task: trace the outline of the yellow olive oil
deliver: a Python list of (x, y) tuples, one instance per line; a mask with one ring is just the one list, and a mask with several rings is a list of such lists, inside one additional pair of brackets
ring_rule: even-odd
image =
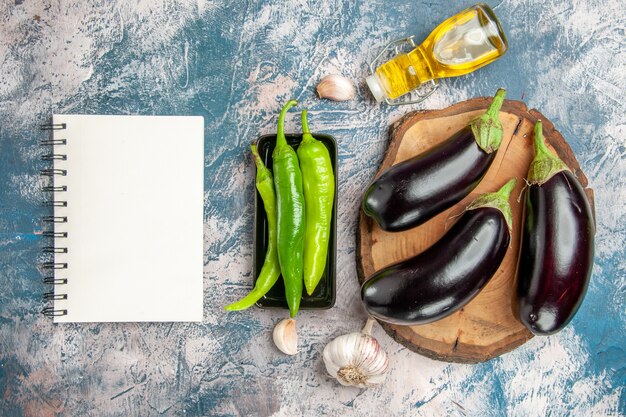
[(381, 98), (395, 99), (431, 80), (464, 75), (490, 63), (504, 54), (507, 49), (507, 41), (499, 22), (490, 8), (482, 3), (465, 10), (441, 23), (420, 46), (407, 53), (400, 54), (377, 68), (374, 75), (374, 83), (378, 83)]

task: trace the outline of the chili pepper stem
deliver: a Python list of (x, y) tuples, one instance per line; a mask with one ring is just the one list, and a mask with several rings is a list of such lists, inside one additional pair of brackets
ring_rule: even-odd
[(543, 134), (542, 123), (540, 120), (536, 122), (534, 130), (534, 145), (536, 155), (530, 165), (528, 173), (528, 181), (531, 185), (535, 184), (542, 185), (559, 172), (564, 171), (568, 171), (569, 167), (556, 155), (547, 147)]
[(295, 100), (289, 100), (282, 108), (279, 115), (277, 132), (276, 147), (286, 146), (287, 144), (284, 131), (284, 121), (286, 114), (290, 108), (295, 106), (298, 102)]
[(250, 147), (256, 167), (257, 171), (257, 182), (260, 182), (269, 178), (271, 174), (268, 168), (264, 164), (262, 159), (255, 144), (251, 144)]
[(483, 194), (474, 200), (471, 204), (467, 206), (466, 211), (476, 209), (482, 207), (492, 207), (500, 210), (503, 214), (510, 231), (512, 228), (512, 212), (509, 200), (511, 194), (516, 185), (516, 179), (512, 178), (496, 192)]
[(479, 147), (489, 154), (497, 150), (502, 140), (503, 130), (498, 116), (506, 95), (506, 90), (500, 87), (497, 91), (487, 111), (479, 117), (471, 122), (470, 125), (476, 141)]
[(314, 141), (314, 138), (311, 133), (309, 129), (307, 117), (307, 111), (305, 108), (301, 113), (302, 134), (303, 140), (302, 138), (302, 143), (308, 143)]
[(257, 170), (263, 170), (265, 167), (262, 162), (261, 158), (258, 152), (257, 146), (255, 144), (251, 144), (250, 147), (253, 157)]

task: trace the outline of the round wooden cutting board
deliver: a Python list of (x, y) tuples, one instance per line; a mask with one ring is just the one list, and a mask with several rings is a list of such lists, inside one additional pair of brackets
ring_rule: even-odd
[[(520, 230), (523, 207), (517, 200), (522, 192), (529, 165), (534, 156), (533, 143), (533, 130), (536, 120), (542, 120), (544, 135), (548, 144), (573, 171), (585, 189), (593, 211), (593, 193), (571, 149), (552, 123), (535, 110), (528, 110), (523, 102), (506, 100), (499, 115), (505, 133), (494, 162), (477, 188), (461, 202), (418, 227), (402, 232), (385, 232), (371, 219), (361, 212), (357, 237), (357, 259), (358, 279), (361, 284), (376, 271), (388, 265), (420, 253), (437, 241), (454, 222), (457, 215), (479, 194), (495, 191), (511, 178), (517, 178), (517, 185), (512, 194), (513, 230), (511, 245), (498, 271), (478, 296), (462, 309), (450, 316), (436, 322), (424, 325), (404, 326), (380, 322), (385, 331), (397, 341), (412, 350), (431, 358), (453, 362), (474, 363), (488, 360), (513, 349), (529, 340), (533, 336), (515, 317), (512, 310), (512, 302), (515, 291), (515, 273), (518, 257)], [(443, 141), (485, 110), (491, 102), (492, 98), (477, 98), (440, 110), (411, 112), (391, 127), (389, 146), (376, 177), (389, 167), (410, 158)]]

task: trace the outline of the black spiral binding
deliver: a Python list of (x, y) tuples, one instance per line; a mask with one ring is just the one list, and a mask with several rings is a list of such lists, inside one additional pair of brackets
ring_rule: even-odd
[[(67, 300), (67, 294), (59, 293), (54, 290), (55, 286), (67, 285), (68, 279), (56, 277), (59, 271), (67, 270), (67, 263), (57, 262), (43, 262), (42, 267), (47, 273), (43, 280), (44, 285), (52, 285), (52, 290), (44, 293), (43, 297), (45, 301), (53, 302), (57, 300)], [(68, 219), (64, 216), (52, 216), (43, 216), (42, 221), (52, 229), (43, 232), (43, 236), (52, 240), (52, 244), (41, 249), (47, 256), (51, 255), (68, 253), (68, 248), (56, 246), (58, 239), (68, 238), (67, 232), (60, 232), (54, 230), (56, 224), (63, 223), (67, 223)], [(68, 144), (66, 139), (47, 139), (40, 142), (40, 145), (44, 147), (54, 147), (54, 152), (40, 156), (41, 160), (47, 162), (53, 162), (56, 160), (67, 160), (67, 154), (55, 153), (58, 147)], [(54, 184), (54, 176), (66, 176), (68, 171), (61, 169), (53, 169), (43, 169), (39, 172), (42, 176), (49, 177)], [(53, 317), (63, 316), (67, 315), (67, 309), (55, 309), (53, 305), (47, 307), (42, 310), (42, 314), (46, 316)], [(67, 185), (58, 186), (53, 184), (42, 187), (45, 193), (59, 193), (67, 191)], [(67, 207), (67, 201), (50, 198), (45, 201), (44, 205), (48, 207)], [(42, 125), (40, 130), (49, 131), (66, 129), (66, 123), (55, 123)]]

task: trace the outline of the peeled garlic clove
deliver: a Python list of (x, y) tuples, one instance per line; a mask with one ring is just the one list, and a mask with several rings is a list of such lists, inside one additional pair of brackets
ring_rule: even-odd
[(289, 318), (291, 319), (284, 319), (275, 326), (273, 333), (273, 340), (277, 348), (282, 352), (289, 355), (295, 355), (297, 352), (297, 341), (296, 320)]
[(356, 95), (356, 91), (353, 82), (348, 78), (338, 75), (328, 75), (319, 82), (316, 89), (318, 94), (321, 98), (325, 98), (336, 101), (345, 101), (353, 99)]
[(340, 384), (348, 386), (355, 386), (361, 388), (365, 388), (380, 384), (385, 381), (388, 367), (388, 357), (376, 339), (370, 335), (374, 320), (369, 318), (362, 331), (339, 336), (328, 344), (323, 351), (323, 359), (328, 373), (337, 379)]

